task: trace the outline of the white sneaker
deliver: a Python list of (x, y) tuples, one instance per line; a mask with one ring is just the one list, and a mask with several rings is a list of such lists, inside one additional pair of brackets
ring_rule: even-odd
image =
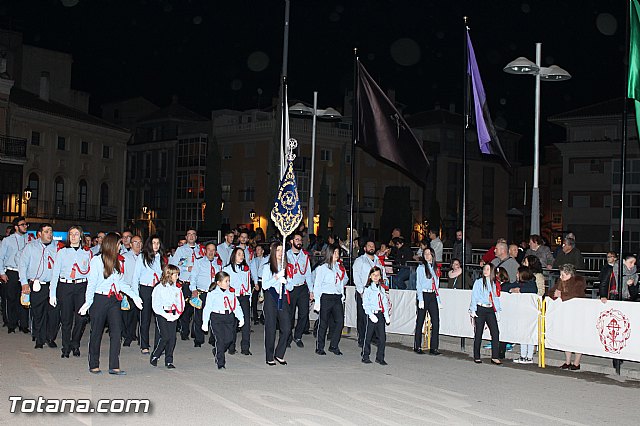
[(525, 362), (525, 358), (521, 357), (517, 359), (514, 359), (513, 362), (519, 364), (524, 364)]
[(526, 364), (533, 364), (533, 359), (531, 358), (527, 358), (521, 363)]

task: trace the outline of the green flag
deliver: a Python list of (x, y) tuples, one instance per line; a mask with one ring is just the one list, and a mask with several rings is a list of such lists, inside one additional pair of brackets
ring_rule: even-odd
[(640, 5), (638, 0), (631, 0), (630, 5), (630, 35), (629, 58), (628, 98), (634, 99), (636, 120), (638, 133), (640, 134)]

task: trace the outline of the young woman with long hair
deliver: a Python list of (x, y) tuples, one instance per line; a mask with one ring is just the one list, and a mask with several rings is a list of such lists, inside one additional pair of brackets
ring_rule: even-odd
[[(244, 316), (247, 320), (241, 328), (242, 333), (241, 348), (242, 355), (253, 355), (250, 351), (250, 311), (251, 283), (250, 270), (245, 258), (245, 253), (242, 248), (236, 247), (231, 252), (229, 264), (224, 267), (223, 271), (229, 275), (231, 291), (235, 292), (242, 311)], [(234, 333), (233, 343), (229, 349), (230, 354), (236, 353), (236, 340), (237, 336)]]
[[(289, 291), (286, 287), (287, 281), (285, 276), (286, 268), (286, 256), (284, 256), (282, 242), (276, 241), (271, 244), (269, 262), (263, 266), (262, 277), (262, 288), (265, 294), (264, 298), (263, 311), (265, 322), (265, 347), (266, 363), (271, 366), (276, 365), (276, 361), (283, 366), (288, 363), (284, 360), (288, 339), (291, 332), (289, 310)], [(277, 346), (275, 345), (276, 329), (280, 330)]]

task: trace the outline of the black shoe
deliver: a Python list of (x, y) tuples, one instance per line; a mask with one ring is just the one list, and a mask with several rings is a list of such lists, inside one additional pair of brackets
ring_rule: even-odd
[(174, 369), (176, 368), (174, 364), (170, 363), (169, 363), (165, 365), (167, 369)]
[(197, 342), (194, 342), (194, 347), (198, 348), (201, 347), (201, 343)]
[(56, 345), (55, 341), (47, 341), (46, 343), (49, 348), (57, 348), (57, 343)]
[(276, 362), (274, 361), (266, 361), (266, 364), (270, 366), (275, 366), (276, 364)]
[(253, 354), (249, 351), (251, 350), (246, 349), (248, 350), (242, 350), (241, 353), (243, 355), (250, 356)]
[(441, 352), (439, 350), (435, 349), (431, 349), (430, 351), (429, 349), (429, 354), (432, 355), (436, 356), (441, 354)]
[(279, 357), (274, 357), (275, 361), (276, 361), (281, 365), (287, 365), (287, 361), (286, 361), (283, 359), (277, 358)]
[(309, 335), (312, 333), (308, 330), (304, 330), (306, 331), (303, 331), (303, 335)]
[(65, 351), (62, 351), (61, 356), (61, 358), (69, 358), (69, 352)]
[(187, 335), (181, 335), (181, 340), (186, 341), (184, 340), (189, 340), (189, 336)]
[(127, 341), (126, 339), (123, 343), (123, 347), (130, 347), (132, 341), (127, 339)]
[(316, 349), (315, 353), (319, 355), (326, 355), (326, 352), (324, 350), (320, 349)]
[(226, 369), (227, 368), (223, 365), (218, 365), (218, 370), (222, 369)]
[(476, 359), (475, 358), (474, 363), (479, 364), (483, 363), (482, 362), (482, 360), (480, 359)]
[(377, 363), (383, 366), (384, 366), (388, 365), (386, 361), (383, 360), (379, 361), (381, 360), (376, 360), (376, 364)]
[(371, 364), (372, 362), (371, 360), (367, 358), (368, 359), (362, 359), (362, 363), (367, 364)]
[(73, 356), (76, 357), (80, 357), (80, 352), (79, 348), (76, 348), (72, 350)]
[(36, 343), (34, 348), (37, 349), (41, 349), (43, 348), (43, 344), (39, 343)]
[(580, 370), (580, 365), (571, 364), (569, 369), (572, 371), (576, 371)]
[(491, 359), (491, 364), (498, 366), (503, 366), (503, 363), (498, 360), (499, 361), (497, 361), (493, 359)]
[(233, 355), (236, 354), (236, 349), (234, 348), (229, 348), (228, 353), (229, 355)]
[(122, 376), (127, 374), (126, 371), (122, 370), (109, 369), (108, 373), (112, 375), (118, 375)]
[(363, 348), (363, 343), (362, 342), (358, 342), (358, 346), (359, 348)]
[(16, 332), (15, 329), (16, 328), (9, 328), (8, 330), (8, 334), (14, 333)]
[(424, 354), (425, 352), (420, 348), (416, 349), (413, 350), (413, 351), (418, 354)]
[(301, 339), (297, 339), (296, 341), (295, 339), (295, 342), (298, 348), (303, 348), (304, 346), (304, 344), (302, 340)]
[(152, 357), (150, 360), (150, 364), (155, 367), (156, 367), (158, 362), (158, 358)]
[(21, 327), (20, 330), (21, 331), (25, 334), (29, 334), (30, 332), (29, 328), (25, 327)]
[(259, 320), (258, 322), (257, 320), (253, 322), (254, 327), (255, 326), (259, 325)]
[(329, 348), (329, 351), (333, 353), (338, 356), (343, 355), (343, 353), (338, 349), (340, 348), (333, 348), (335, 349)]

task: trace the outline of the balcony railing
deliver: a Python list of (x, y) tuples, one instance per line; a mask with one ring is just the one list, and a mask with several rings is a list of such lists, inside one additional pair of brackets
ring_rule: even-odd
[(48, 201), (30, 200), (27, 206), (27, 217), (31, 218), (48, 219), (61, 219), (85, 221), (116, 222), (118, 209), (116, 206), (103, 206), (91, 204), (58, 203)]
[(0, 156), (10, 157), (14, 158), (25, 159), (26, 157), (26, 148), (27, 140), (23, 138), (19, 138), (0, 135)]

